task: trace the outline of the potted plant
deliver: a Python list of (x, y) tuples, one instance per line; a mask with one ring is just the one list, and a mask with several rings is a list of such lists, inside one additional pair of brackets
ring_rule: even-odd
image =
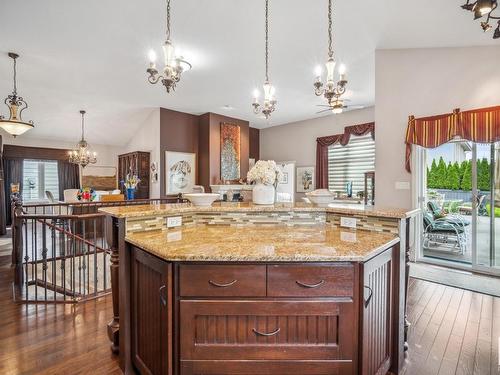
[(276, 189), (278, 182), (282, 180), (283, 176), (282, 170), (276, 165), (275, 161), (270, 160), (266, 161), (260, 159), (247, 174), (247, 179), (249, 183), (256, 183), (252, 191), (252, 199), (255, 204), (260, 204), (267, 205), (274, 204), (275, 201)]
[(135, 196), (135, 191), (137, 187), (141, 180), (139, 179), (137, 175), (134, 175), (130, 173), (126, 175), (125, 181), (123, 181), (123, 184), (126, 190), (127, 201), (128, 200), (133, 200)]

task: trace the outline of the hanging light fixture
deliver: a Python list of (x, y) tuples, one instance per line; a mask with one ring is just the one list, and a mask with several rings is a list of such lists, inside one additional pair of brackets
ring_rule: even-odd
[(98, 153), (94, 152), (90, 152), (88, 143), (85, 139), (84, 134), (84, 116), (86, 112), (84, 110), (80, 110), (81, 117), (82, 135), (81, 140), (79, 141), (75, 150), (69, 152), (69, 162), (75, 164), (79, 165), (83, 168), (89, 164), (95, 164), (97, 161), (96, 157)]
[(342, 113), (344, 105), (341, 96), (345, 93), (347, 84), (346, 73), (346, 68), (344, 64), (340, 65), (338, 70), (339, 76), (339, 80), (335, 82), (335, 70), (336, 62), (334, 57), (333, 44), (332, 19), (332, 0), (328, 0), (328, 59), (326, 65), (327, 74), (326, 77), (326, 84), (324, 85), (321, 78), (322, 70), (319, 66), (316, 69), (316, 80), (314, 84), (315, 92), (316, 96), (324, 96), (333, 113)]
[(170, 29), (170, 0), (167, 0), (167, 10), (166, 33), (166, 40), (163, 46), (165, 64), (163, 70), (163, 74), (160, 75), (156, 67), (156, 53), (153, 49), (149, 53), (150, 65), (146, 72), (149, 74), (148, 81), (152, 84), (157, 84), (160, 80), (165, 87), (167, 92), (175, 91), (176, 84), (180, 81), (182, 73), (191, 69), (192, 65), (181, 56), (175, 56), (175, 49), (170, 38), (171, 34)]
[[(498, 6), (498, 0), (478, 0), (472, 3), (471, 0), (467, 0), (466, 4), (462, 5), (462, 9), (473, 12), (474, 16), (474, 20), (482, 19), (481, 18), (486, 16), (486, 20), (481, 22), (480, 25), (483, 31), (486, 32), (494, 28), (489, 24), (490, 20), (500, 20), (500, 14), (496, 16), (492, 14)], [(496, 39), (500, 38), (500, 21), (499, 21), (497, 26), (493, 33), (493, 39)]]
[(27, 122), (23, 121), (21, 116), (23, 111), (28, 107), (28, 105), (23, 98), (17, 95), (17, 77), (16, 62), (19, 55), (10, 51), (7, 55), (13, 59), (13, 91), (11, 95), (8, 95), (4, 102), (9, 109), (9, 117), (7, 120), (4, 116), (0, 115), (0, 127), (15, 137), (22, 134), (35, 127), (32, 121)]
[(254, 91), (254, 99), (252, 104), (255, 115), (256, 114), (262, 113), (266, 119), (269, 119), (271, 113), (275, 111), (276, 109), (277, 100), (275, 98), (275, 88), (271, 84), (269, 78), (269, 24), (268, 20), (269, 10), (269, 0), (266, 0), (265, 3), (265, 81), (263, 85), (264, 97), (262, 106), (259, 102), (259, 92), (256, 88)]

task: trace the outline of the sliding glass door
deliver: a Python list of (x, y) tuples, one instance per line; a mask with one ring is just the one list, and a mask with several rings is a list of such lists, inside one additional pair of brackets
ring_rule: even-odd
[(476, 144), (465, 141), (455, 141), (427, 151), (423, 163), (428, 168), (420, 200), (424, 212), (421, 259), (430, 262), (487, 273), (500, 274), (500, 142), (496, 144)]
[(472, 268), (478, 271), (490, 273), (499, 273), (500, 269), (500, 189), (500, 175), (499, 171), (500, 165), (500, 143), (495, 144), (478, 144), (474, 145), (473, 154), (473, 193), (475, 205), (473, 212), (472, 225)]

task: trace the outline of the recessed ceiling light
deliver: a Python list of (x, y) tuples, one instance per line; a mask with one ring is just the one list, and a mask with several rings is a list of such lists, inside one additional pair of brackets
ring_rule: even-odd
[(227, 110), (230, 111), (235, 109), (235, 108), (228, 104), (225, 105), (221, 107), (223, 110)]

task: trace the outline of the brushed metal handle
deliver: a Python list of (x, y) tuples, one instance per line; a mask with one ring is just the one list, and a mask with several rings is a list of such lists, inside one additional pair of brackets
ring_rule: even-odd
[(216, 287), (218, 287), (223, 288), (228, 287), (233, 285), (238, 281), (235, 279), (228, 283), (219, 283), (212, 280), (207, 281), (210, 283), (208, 284), (210, 284)]
[(373, 295), (373, 291), (371, 287), (367, 286), (364, 286), (364, 288), (367, 288), (370, 292), (369, 296), (368, 297), (364, 302), (365, 309), (366, 308), (367, 308), (371, 300)]
[(322, 280), (315, 284), (309, 284), (298, 281), (295, 282), (300, 286), (304, 287), (305, 288), (316, 288), (324, 284), (325, 282), (325, 280)]
[(159, 293), (160, 301), (165, 307), (167, 304), (166, 298), (163, 295), (162, 291), (167, 288), (166, 287), (165, 285), (164, 285), (159, 288)]
[(274, 331), (269, 333), (264, 333), (259, 331), (254, 328), (252, 328), (252, 331), (257, 335), (269, 337), (269, 336), (273, 336), (279, 333), (280, 332), (280, 328), (278, 328)]

